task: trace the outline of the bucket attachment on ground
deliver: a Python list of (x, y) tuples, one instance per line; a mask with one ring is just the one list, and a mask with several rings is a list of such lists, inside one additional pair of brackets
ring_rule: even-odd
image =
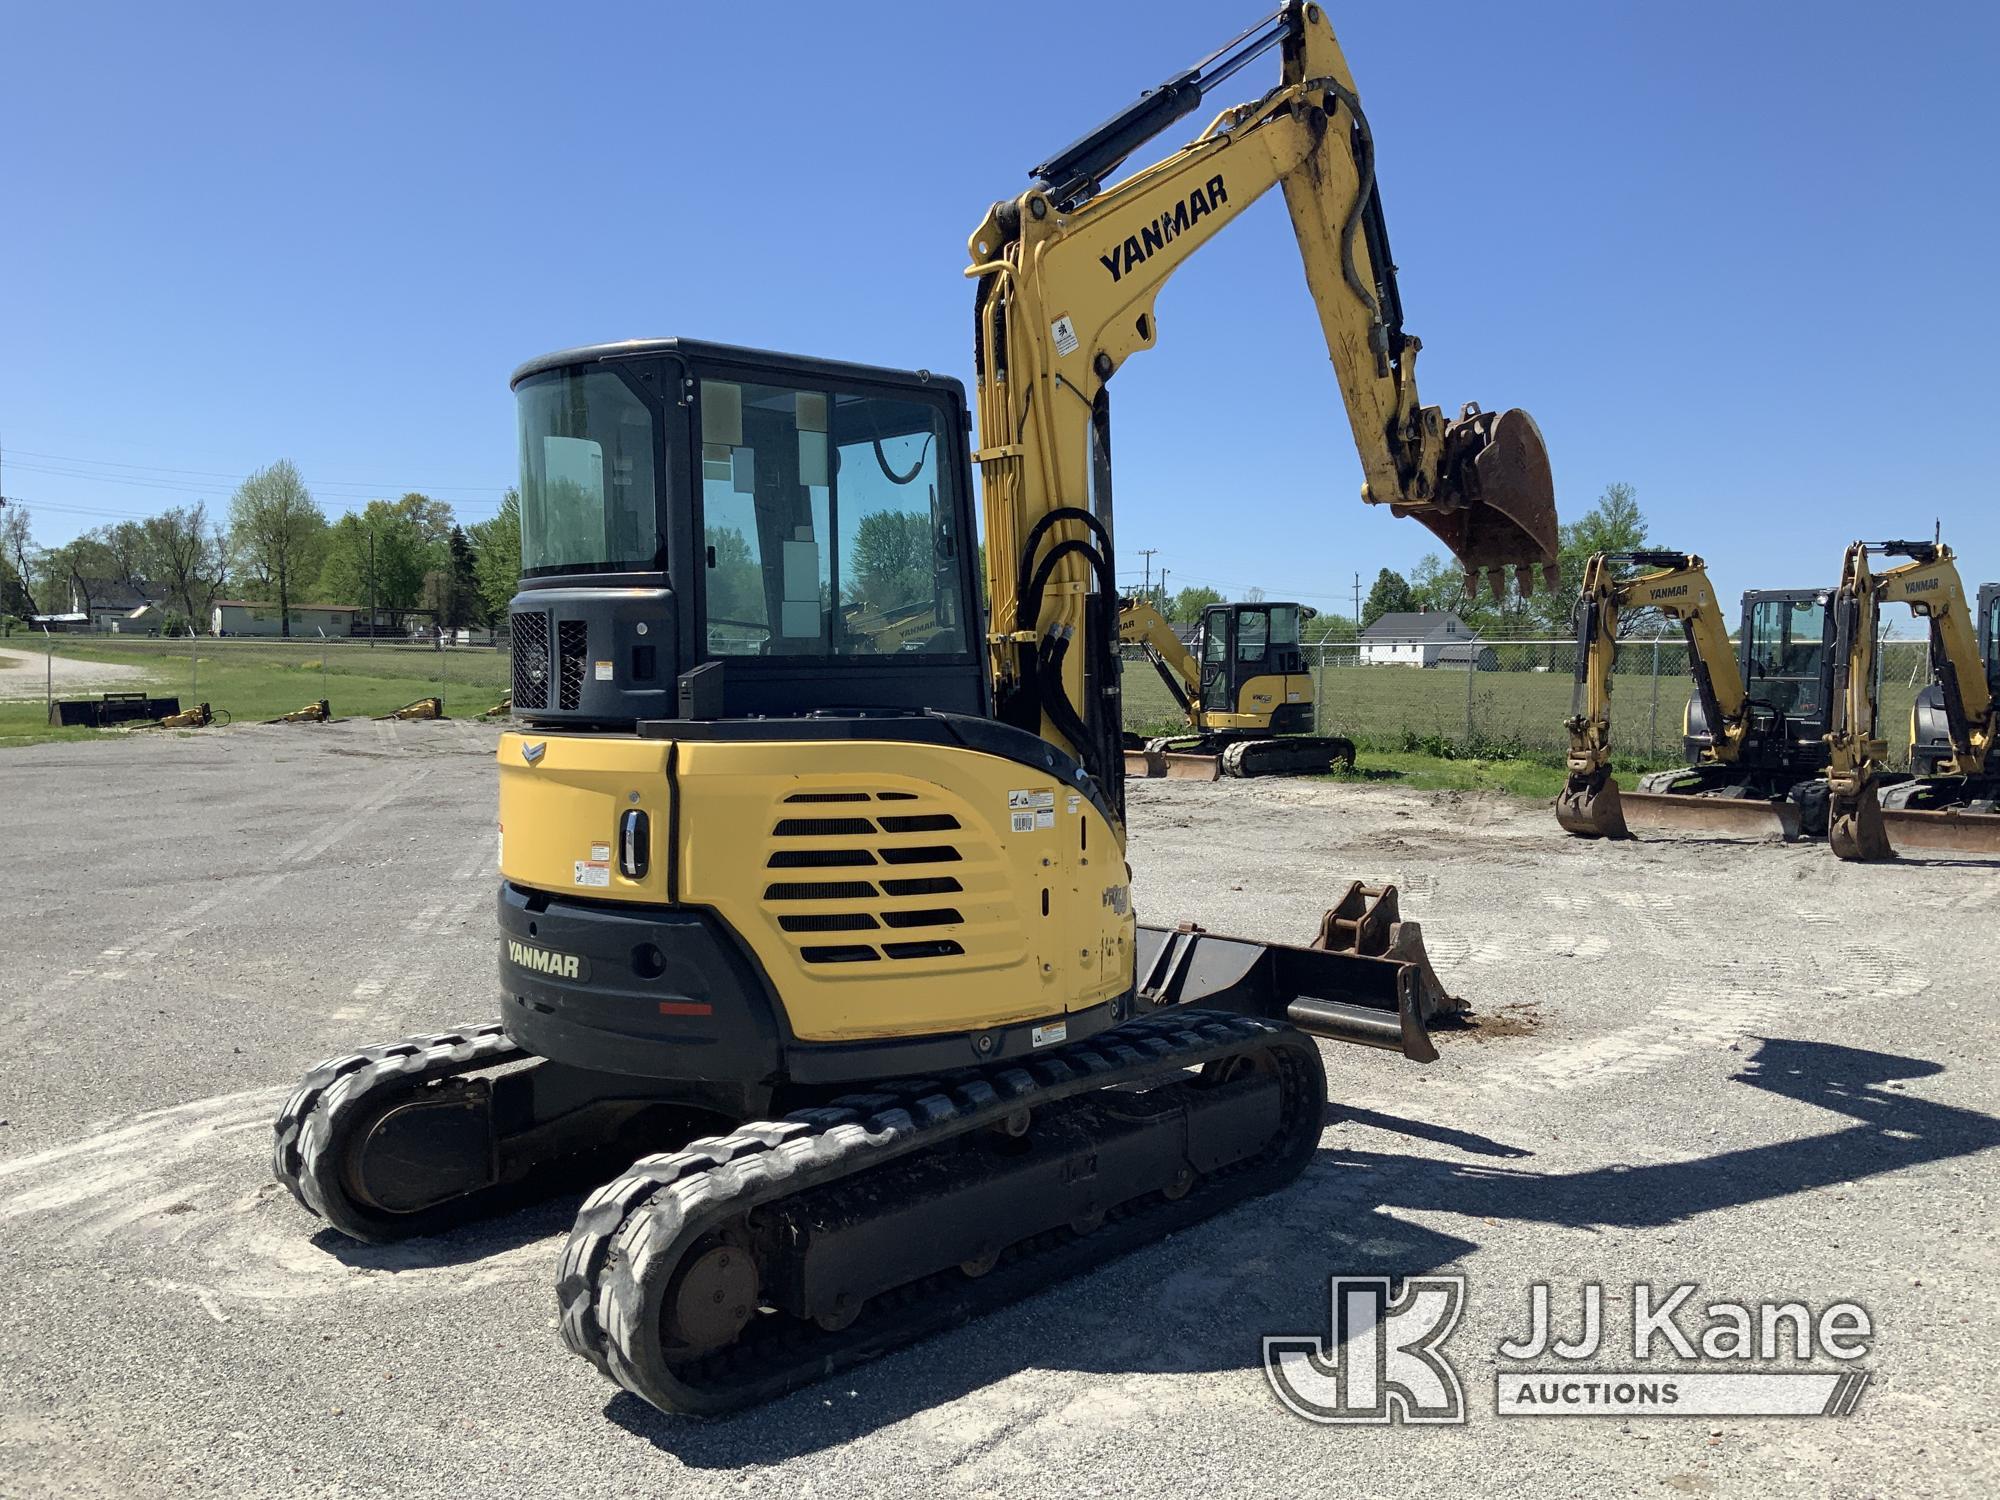
[(1852, 861), (1880, 861), (1894, 859), (1895, 852), (1889, 841), (1877, 786), (1870, 780), (1856, 793), (1836, 789), (1832, 794), (1829, 811), (1829, 844), (1840, 859)]
[(383, 715), (374, 716), (377, 721), (400, 720), (432, 720), (445, 718), (442, 700), (436, 697), (426, 697), (412, 702)]
[(1555, 803), (1556, 820), (1566, 831), (1582, 837), (1628, 839), (1632, 837), (1624, 817), (1620, 788), (1609, 772), (1600, 771), (1592, 774), (1572, 774)]
[(264, 721), (268, 724), (316, 723), (328, 722), (332, 719), (329, 700), (322, 699), (286, 714)]
[(111, 727), (119, 724), (149, 722), (180, 711), (178, 697), (152, 697), (143, 692), (114, 691), (104, 693), (93, 699), (58, 700), (50, 705), (48, 723), (54, 727)]
[(1356, 881), (1322, 920), (1320, 935), (1308, 946), (1292, 946), (1212, 933), (1190, 922), (1171, 929), (1139, 925), (1137, 938), (1138, 1012), (1185, 1004), (1282, 1020), (1313, 1036), (1398, 1051), (1411, 1060), (1428, 1063), (1438, 1056), (1428, 1031), (1432, 1020), (1466, 1008), (1445, 991), (1428, 962), (1418, 924), (1399, 920), (1394, 887), (1369, 888)]

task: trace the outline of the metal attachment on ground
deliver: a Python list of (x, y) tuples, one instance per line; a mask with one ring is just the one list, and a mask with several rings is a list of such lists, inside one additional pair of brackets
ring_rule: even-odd
[(513, 707), (511, 693), (501, 699), (498, 703), (482, 713), (479, 717), (488, 718), (510, 715)]
[(1842, 860), (1871, 862), (1890, 860), (1896, 857), (1887, 835), (1878, 789), (1871, 778), (1857, 790), (1835, 785), (1830, 798), (1828, 839), (1833, 852)]
[(1325, 912), (1312, 949), (1401, 962), (1415, 969), (1425, 1021), (1437, 1015), (1461, 1013), (1469, 1009), (1468, 1003), (1448, 993), (1429, 961), (1419, 923), (1400, 918), (1398, 889), (1393, 883), (1374, 888), (1354, 880), (1337, 903)]
[(286, 714), (264, 721), (269, 724), (317, 723), (330, 722), (332, 718), (329, 700), (322, 699)]
[(1607, 770), (1587, 774), (1571, 774), (1565, 787), (1556, 799), (1555, 810), (1559, 825), (1570, 833), (1585, 837), (1624, 839), (1632, 837), (1625, 821), (1620, 790), (1617, 782)]
[(416, 700), (386, 714), (374, 716), (377, 721), (400, 720), (433, 720), (445, 717), (442, 699), (433, 696)]
[(191, 709), (165, 716), (151, 727), (166, 729), (190, 729), (226, 725), (230, 722), (230, 714), (225, 710), (213, 710), (209, 702), (203, 702)]

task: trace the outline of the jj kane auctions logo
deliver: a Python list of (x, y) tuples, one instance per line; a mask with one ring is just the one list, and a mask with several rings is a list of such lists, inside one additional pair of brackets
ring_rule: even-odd
[[(1581, 1287), (1573, 1338), (1558, 1330), (1549, 1283), (1531, 1285), (1526, 1332), (1498, 1344), (1499, 1359), (1528, 1367), (1502, 1369), (1496, 1376), (1495, 1410), (1498, 1415), (1839, 1416), (1855, 1411), (1871, 1377), (1853, 1364), (1869, 1353), (1875, 1330), (1867, 1310), (1848, 1300), (1815, 1311), (1802, 1301), (1696, 1303), (1697, 1285), (1681, 1284), (1663, 1293), (1645, 1282), (1630, 1287), (1629, 1353), (1638, 1369), (1583, 1366), (1622, 1347), (1607, 1337), (1605, 1288), (1594, 1282)], [(1407, 1277), (1395, 1295), (1384, 1277), (1332, 1277), (1330, 1335), (1265, 1337), (1263, 1356), (1267, 1380), (1285, 1408), (1315, 1423), (1460, 1424), (1468, 1417), (1458, 1370), (1443, 1350), (1465, 1311), (1465, 1277)], [(1837, 1368), (1799, 1369), (1825, 1360)]]

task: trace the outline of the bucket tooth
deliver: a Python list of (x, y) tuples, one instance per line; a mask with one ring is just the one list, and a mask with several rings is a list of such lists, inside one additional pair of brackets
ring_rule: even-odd
[(1566, 831), (1581, 837), (1617, 839), (1632, 838), (1625, 819), (1620, 789), (1615, 779), (1606, 770), (1590, 774), (1572, 774), (1555, 803), (1556, 820)]

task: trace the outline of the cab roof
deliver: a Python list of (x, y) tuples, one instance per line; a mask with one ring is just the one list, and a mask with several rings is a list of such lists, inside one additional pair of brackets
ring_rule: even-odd
[(925, 387), (953, 393), (963, 400), (964, 386), (958, 379), (924, 370), (904, 370), (679, 337), (669, 337), (594, 344), (559, 350), (528, 361), (512, 372), (510, 388), (530, 377), (563, 368), (607, 362), (667, 357), (758, 366), (784, 373), (830, 379)]

